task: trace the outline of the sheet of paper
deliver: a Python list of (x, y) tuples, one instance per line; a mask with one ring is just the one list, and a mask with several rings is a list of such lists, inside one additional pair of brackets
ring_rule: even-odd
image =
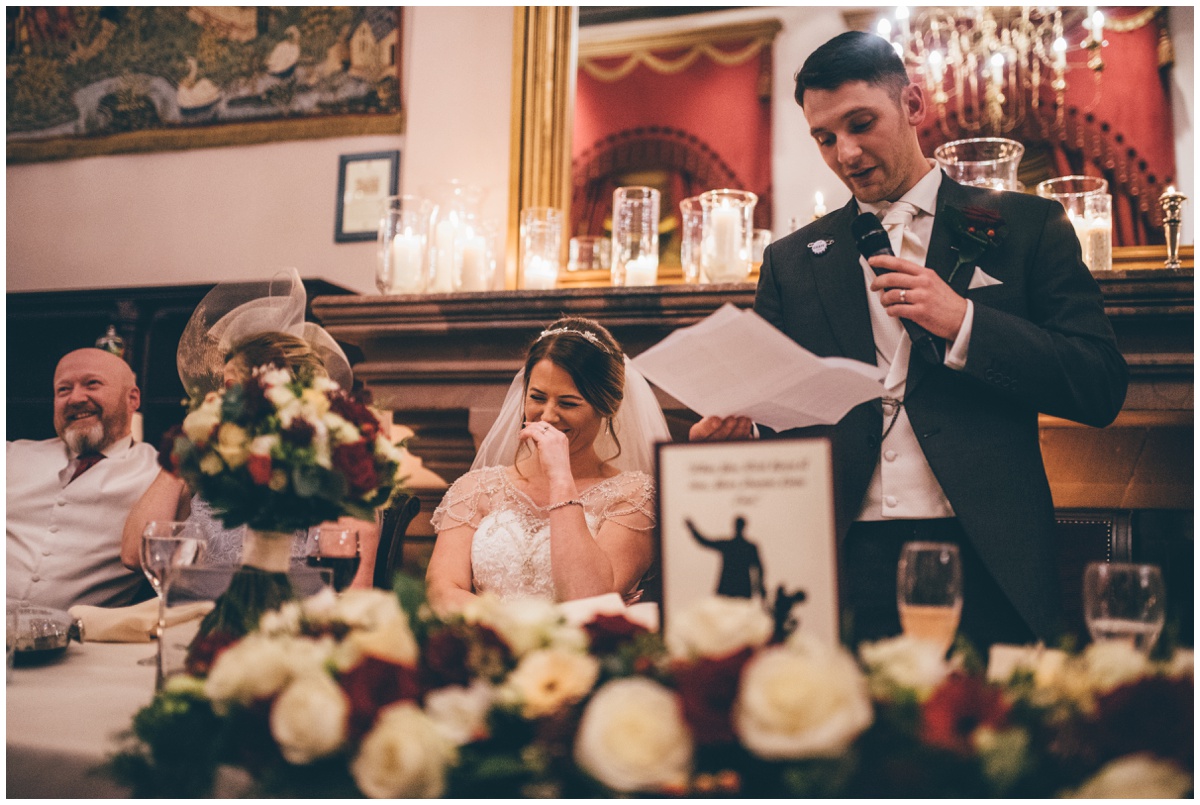
[(883, 395), (883, 369), (846, 358), (819, 358), (803, 348), (752, 311), (726, 304), (700, 323), (676, 331), (632, 361), (635, 366), (655, 385), (701, 415), (742, 415), (776, 430), (836, 423), (854, 406)]

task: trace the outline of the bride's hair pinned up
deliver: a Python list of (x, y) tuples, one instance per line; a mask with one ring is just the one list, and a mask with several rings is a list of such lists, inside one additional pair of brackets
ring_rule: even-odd
[(602, 416), (611, 420), (616, 414), (624, 397), (625, 369), (622, 350), (609, 331), (595, 321), (581, 317), (563, 317), (542, 332), (529, 348), (524, 367), (527, 386), (533, 367), (543, 360), (549, 360), (566, 371), (585, 400)]

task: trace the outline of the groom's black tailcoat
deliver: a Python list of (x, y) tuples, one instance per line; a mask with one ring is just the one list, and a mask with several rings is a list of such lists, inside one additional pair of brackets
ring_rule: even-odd
[[(942, 210), (981, 207), (997, 212), (1007, 224), (1007, 234), (999, 244), (956, 272), (950, 287), (974, 303), (974, 321), (965, 369), (958, 371), (911, 357), (904, 398), (908, 416), (928, 462), (970, 542), (1030, 628), (1042, 639), (1052, 639), (1060, 628), (1053, 507), (1039, 445), (1039, 412), (1102, 428), (1117, 416), (1125, 398), (1128, 371), (1105, 313), (1099, 288), (1081, 258), (1080, 245), (1060, 203), (1022, 194), (965, 187), (943, 175), (926, 265), (948, 280), (956, 262), (955, 240)], [(863, 273), (850, 228), (858, 210), (855, 201), (769, 246), (764, 257), (754, 310), (794, 340), (818, 356), (843, 356), (874, 364), (876, 356)], [(882, 411), (879, 399), (854, 408), (832, 429), (839, 540), (858, 512), (880, 454)], [(977, 267), (1000, 283), (967, 290)]]

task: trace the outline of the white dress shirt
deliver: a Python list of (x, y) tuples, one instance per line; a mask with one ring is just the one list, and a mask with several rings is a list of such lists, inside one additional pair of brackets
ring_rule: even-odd
[(7, 597), (30, 605), (40, 605), (65, 610), (78, 603), (106, 606), (129, 605), (143, 577), (141, 573), (124, 567), (120, 561), (121, 533), (130, 508), (136, 503), (159, 472), (156, 449), (127, 437), (104, 449), (105, 458), (71, 481), (77, 461), (60, 438), (39, 441), (21, 440), (7, 443), (7, 508), (6, 517)]
[[(954, 512), (930, 468), (911, 425), (905, 408), (901, 406), (894, 424), (881, 445), (881, 457), (868, 488), (858, 520), (873, 521), (898, 518), (913, 519), (954, 517)], [(865, 259), (861, 258), (879, 365), (889, 369), (884, 382), (887, 398), (903, 400), (912, 342), (899, 320), (888, 315), (881, 301), (879, 292), (869, 290), (876, 275)], [(931, 161), (931, 170), (899, 200), (912, 204), (917, 210), (902, 242), (901, 258), (924, 265), (932, 232), (942, 173)], [(973, 316), (973, 304), (967, 299), (967, 312), (957, 338), (946, 350), (945, 366), (959, 371), (965, 366)], [(858, 202), (859, 209), (883, 217), (890, 206), (888, 202), (873, 204)], [(884, 405), (884, 431), (892, 421), (893, 405)], [(879, 348), (881, 344), (896, 344), (894, 352)]]

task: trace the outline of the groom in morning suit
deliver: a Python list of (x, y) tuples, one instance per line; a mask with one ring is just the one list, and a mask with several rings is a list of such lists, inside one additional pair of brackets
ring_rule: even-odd
[[(844, 634), (851, 643), (900, 633), (895, 601), (896, 563), (903, 542), (924, 538), (959, 543), (964, 568), (964, 604), (960, 632), (983, 650), (992, 643), (1055, 639), (1060, 627), (1053, 505), (1039, 447), (1039, 412), (1099, 427), (1110, 424), (1124, 403), (1128, 373), (1103, 308), (1099, 288), (1081, 259), (1081, 249), (1061, 204), (1031, 196), (959, 186), (921, 154), (916, 130), (927, 114), (926, 98), (886, 39), (852, 31), (834, 38), (813, 52), (797, 75), (795, 94), (824, 160), (854, 195), (848, 204), (770, 246), (764, 256), (754, 310), (794, 340), (819, 356), (845, 356), (886, 369), (885, 398), (855, 407), (833, 428), (786, 434), (830, 436), (834, 453)], [(863, 212), (876, 213), (888, 233), (894, 254), (861, 258), (850, 225)], [(746, 419), (709, 417), (693, 426), (693, 440), (748, 436)]]

